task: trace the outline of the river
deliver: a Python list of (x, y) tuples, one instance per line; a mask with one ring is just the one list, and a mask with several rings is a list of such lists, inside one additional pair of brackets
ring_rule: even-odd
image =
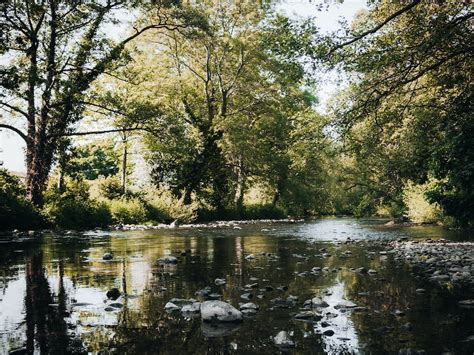
[[(275, 354), (282, 350), (276, 347), (273, 338), (282, 330), (287, 331), (295, 345), (289, 352), (293, 354), (396, 354), (407, 349), (423, 350), (430, 354), (449, 352), (457, 354), (471, 354), (474, 350), (474, 342), (464, 340), (474, 334), (474, 309), (459, 307), (457, 303), (461, 296), (453, 289), (436, 286), (423, 280), (406, 265), (397, 263), (382, 251), (381, 240), (404, 238), (414, 239), (441, 238), (460, 240), (469, 237), (432, 226), (408, 227), (386, 227), (381, 220), (360, 220), (345, 218), (329, 218), (309, 222), (293, 223), (236, 224), (221, 228), (182, 228), (146, 231), (93, 231), (84, 233), (46, 234), (41, 237), (27, 238), (0, 237), (0, 353), (72, 353), (185, 354)], [(195, 292), (209, 286), (223, 300), (228, 301), (236, 307), (248, 301), (240, 297), (250, 292), (252, 302), (260, 306), (257, 315), (246, 317), (240, 325), (217, 328), (202, 323), (199, 317), (184, 316), (179, 312), (166, 312), (163, 307), (172, 298), (198, 298)], [(305, 300), (320, 296), (329, 306), (324, 311), (324, 319), (295, 319)], [(156, 260), (165, 255), (178, 255), (180, 262), (176, 265), (157, 265)], [(113, 288), (119, 289), (123, 296), (114, 301), (107, 299), (106, 292)], [(338, 309), (337, 304), (349, 301), (356, 303), (357, 309)], [(296, 304), (283, 307), (274, 299), (287, 300), (290, 295)], [(353, 272), (360, 267), (376, 270), (373, 274)], [(217, 278), (225, 279), (226, 284), (218, 286), (213, 281)], [(113, 260), (102, 260), (107, 251), (113, 254)], [(320, 266), (321, 272), (307, 272)], [(426, 289), (426, 293), (415, 292), (420, 288)]]

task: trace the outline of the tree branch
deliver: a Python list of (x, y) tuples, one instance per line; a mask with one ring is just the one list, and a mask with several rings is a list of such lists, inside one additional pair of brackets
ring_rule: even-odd
[(28, 139), (26, 135), (22, 131), (17, 128), (10, 125), (2, 124), (0, 122), (0, 128), (2, 128), (10, 130), (16, 133), (26, 142), (28, 142)]
[(356, 36), (350, 40), (337, 45), (330, 50), (326, 55), (327, 58), (336, 51), (357, 41), (362, 39), (371, 34), (374, 34), (388, 23), (399, 16), (408, 11), (419, 4), (422, 0), (415, 0), (389, 16), (380, 23), (374, 27)]

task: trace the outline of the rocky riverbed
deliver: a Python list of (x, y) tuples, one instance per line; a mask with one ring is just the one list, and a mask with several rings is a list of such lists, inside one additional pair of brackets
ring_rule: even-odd
[(384, 226), (385, 221), (342, 219), (328, 219), (308, 223), (276, 222), (231, 224), (208, 228), (175, 227), (152, 230), (69, 232), (44, 232), (42, 236), (7, 236), (0, 241), (0, 353), (54, 352), (73, 353), (98, 352), (103, 348), (118, 353), (159, 353), (168, 354), (243, 353), (274, 354), (282, 351), (296, 354), (317, 353), (339, 354), (352, 353), (396, 354), (401, 353), (444, 353), (466, 354), (474, 352), (474, 311), (472, 307), (474, 295), (467, 272), (472, 263), (472, 245), (468, 242), (455, 243), (439, 240), (449, 236), (444, 229), (424, 226), (410, 227)]
[(393, 258), (397, 261), (406, 263), (414, 268), (417, 272), (417, 277), (426, 279), (433, 283), (445, 286), (454, 286), (474, 290), (474, 242), (454, 242), (442, 239), (440, 240), (408, 241), (396, 241), (390, 242), (388, 250), (393, 254)]

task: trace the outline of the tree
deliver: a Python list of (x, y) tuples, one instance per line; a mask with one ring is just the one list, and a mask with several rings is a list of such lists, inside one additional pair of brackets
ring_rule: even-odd
[(305, 71), (300, 60), (303, 45), (299, 35), (307, 41), (315, 30), (306, 23), (300, 26), (255, 4), (238, 4), (223, 3), (199, 8), (209, 19), (208, 31), (193, 31), (148, 36), (142, 51), (147, 53), (137, 65), (145, 67), (150, 72), (148, 88), (143, 90), (150, 91), (162, 112), (154, 126), (159, 135), (151, 135), (146, 139), (151, 150), (150, 160), (153, 165), (155, 181), (169, 187), (178, 195), (183, 194), (188, 203), (194, 195), (218, 209), (231, 206), (240, 209), (249, 180), (256, 176), (266, 176), (263, 180), (281, 190), (286, 183), (287, 177), (285, 171), (291, 163), (287, 150), (288, 135), (292, 128), (292, 117), (299, 111), (311, 107), (313, 100), (304, 88)]
[(429, 196), (444, 207), (445, 211), (465, 224), (469, 224), (474, 218), (470, 212), (474, 203), (473, 182), (474, 173), (472, 161), (472, 73), (473, 34), (470, 22), (474, 14), (468, 3), (455, 1), (439, 2), (415, 1), (407, 3), (387, 2), (374, 2), (367, 13), (360, 15), (352, 29), (346, 29), (351, 37), (325, 42), (326, 50), (320, 50), (324, 59), (338, 65), (352, 76), (351, 84), (335, 107), (335, 125), (344, 139), (346, 152), (352, 152), (356, 160), (354, 185), (365, 185), (366, 190), (383, 201), (401, 202), (402, 189), (409, 179), (422, 185), (431, 175), (444, 183)]
[[(23, 119), (26, 125), (26, 133), (14, 125), (2, 123), (0, 127), (7, 128), (19, 134), (26, 141), (27, 187), (27, 197), (36, 205), (42, 205), (42, 195), (60, 139), (73, 130), (73, 124), (79, 121), (86, 106), (94, 106), (94, 103), (87, 101), (86, 92), (101, 75), (109, 74), (124, 63), (127, 44), (147, 31), (159, 29), (172, 31), (185, 28), (200, 21), (193, 13), (180, 6), (174, 1), (89, 0), (70, 0), (66, 1), (50, 0), (31, 0), (21, 1), (7, 0), (0, 5), (1, 18), (0, 23), (0, 53), (7, 64), (0, 66), (0, 109), (8, 115)], [(113, 41), (104, 35), (104, 26), (117, 23), (115, 16), (118, 11), (124, 11), (138, 5), (149, 14), (146, 21), (139, 21), (130, 35), (119, 41)]]

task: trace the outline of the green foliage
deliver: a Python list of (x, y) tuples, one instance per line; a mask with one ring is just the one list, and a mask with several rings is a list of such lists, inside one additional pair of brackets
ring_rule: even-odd
[[(342, 141), (344, 150), (352, 159), (344, 173), (344, 179), (348, 186), (361, 192), (361, 205), (374, 206), (403, 206), (401, 199), (408, 180), (423, 187), (430, 175), (442, 182), (425, 192), (430, 202), (437, 202), (446, 214), (455, 218), (464, 226), (472, 225), (474, 200), (474, 170), (472, 102), (472, 77), (474, 68), (471, 57), (473, 34), (470, 24), (472, 9), (467, 2), (446, 1), (442, 2), (419, 2), (413, 9), (403, 12), (384, 25), (383, 29), (341, 47), (332, 54), (331, 60), (350, 75), (351, 82), (346, 90), (338, 94), (334, 103), (334, 127)], [(373, 2), (368, 11), (360, 16), (348, 32), (357, 35), (373, 28), (405, 5), (399, 2)], [(417, 205), (424, 211), (427, 207), (420, 193), (411, 192), (412, 210), (418, 210)], [(334, 36), (337, 41), (329, 40), (325, 43), (334, 48), (342, 40)], [(417, 211), (415, 219), (435, 219), (430, 214), (424, 216)]]
[(46, 219), (53, 225), (61, 228), (76, 229), (86, 229), (99, 226), (104, 227), (111, 223), (112, 219), (108, 208), (106, 204), (89, 199), (89, 187), (83, 180), (68, 180), (66, 184), (66, 188), (64, 192), (58, 192), (55, 188), (51, 188), (45, 195), (45, 203), (42, 212)]
[(34, 228), (40, 226), (42, 222), (40, 217), (32, 205), (25, 199), (25, 189), (23, 185), (17, 177), (10, 174), (4, 169), (0, 169), (0, 230), (5, 230), (19, 228), (25, 229), (28, 228)]
[(406, 216), (412, 221), (416, 223), (434, 223), (440, 221), (443, 217), (442, 211), (440, 207), (437, 203), (430, 203), (427, 197), (427, 193), (433, 189), (439, 182), (432, 180), (424, 184), (420, 185), (416, 185), (412, 182), (408, 180), (403, 192), (403, 200), (406, 206)]
[(108, 204), (112, 217), (115, 222), (127, 224), (138, 224), (145, 223), (148, 219), (148, 211), (144, 202), (138, 198), (134, 198), (130, 199), (122, 198), (123, 199), (111, 200)]
[(112, 200), (114, 199), (118, 199), (122, 197), (123, 193), (122, 185), (119, 176), (109, 176), (111, 177), (103, 178), (99, 179), (98, 184), (100, 185), (98, 186), (102, 197)]
[(100, 177), (108, 177), (117, 174), (119, 170), (118, 165), (118, 156), (114, 149), (113, 141), (105, 141), (104, 142), (87, 144), (75, 147), (70, 154), (68, 161), (64, 168), (64, 173), (70, 176), (76, 177), (81, 176), (87, 180), (94, 180)]
[(149, 219), (158, 222), (171, 222), (176, 220), (182, 223), (189, 223), (195, 221), (197, 217), (198, 203), (194, 202), (189, 204), (184, 204), (184, 198), (177, 199), (169, 190), (160, 190), (152, 189), (148, 192), (152, 191), (151, 196), (147, 201), (147, 206), (149, 213)]

